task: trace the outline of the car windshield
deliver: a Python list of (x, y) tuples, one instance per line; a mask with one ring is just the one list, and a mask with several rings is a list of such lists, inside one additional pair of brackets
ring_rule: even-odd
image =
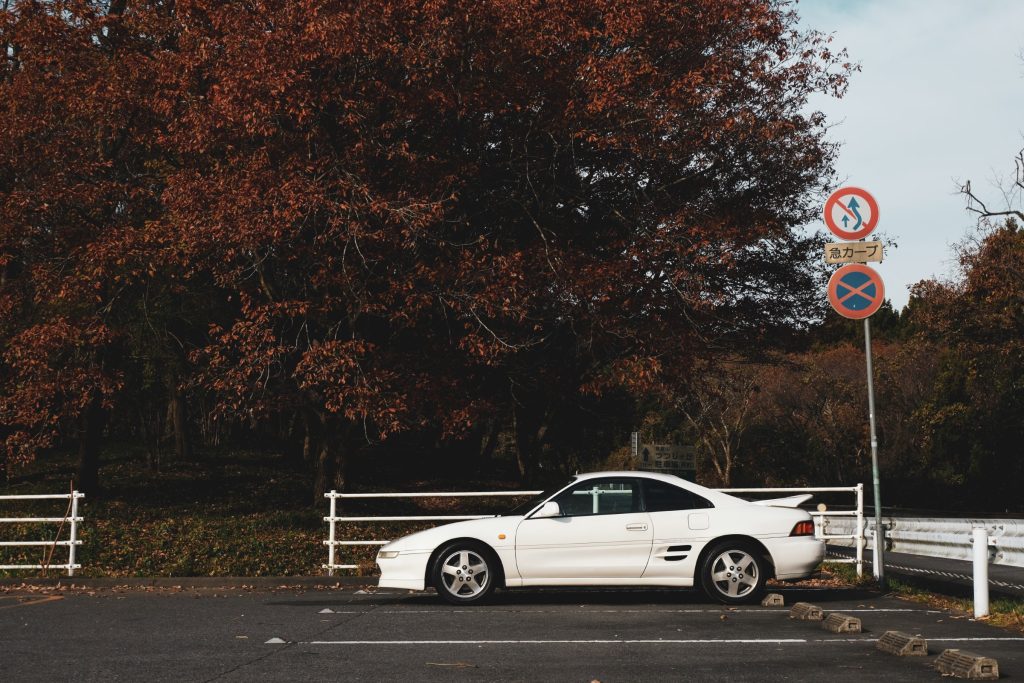
[(510, 510), (503, 514), (503, 516), (524, 515), (532, 509), (555, 494), (555, 493), (563, 488), (576, 479), (574, 478), (569, 482), (561, 486), (549, 489), (516, 506)]

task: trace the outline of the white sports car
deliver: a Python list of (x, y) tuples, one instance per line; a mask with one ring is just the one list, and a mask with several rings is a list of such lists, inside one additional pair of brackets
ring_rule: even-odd
[(760, 599), (767, 578), (794, 579), (808, 577), (824, 557), (824, 543), (816, 539), (811, 515), (795, 507), (810, 498), (810, 494), (766, 501), (751, 502), (703, 487), (674, 476), (641, 472), (602, 472), (576, 476), (564, 487), (544, 494), (506, 515), (448, 524), (402, 537), (382, 547), (376, 559), (382, 571), (379, 586), (421, 590), (431, 585), (451, 604), (481, 603), (498, 587), (557, 586), (701, 586), (709, 596), (731, 605)]

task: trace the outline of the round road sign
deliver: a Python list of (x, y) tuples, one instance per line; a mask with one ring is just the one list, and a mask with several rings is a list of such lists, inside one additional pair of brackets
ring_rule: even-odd
[(833, 308), (842, 316), (853, 319), (863, 319), (869, 317), (879, 309), (884, 299), (884, 284), (878, 273), (871, 268), (861, 264), (850, 264), (839, 269), (831, 277), (828, 284), (828, 298)]
[(865, 190), (855, 187), (843, 187), (832, 193), (825, 203), (823, 212), (826, 225), (833, 234), (843, 240), (858, 240), (870, 234), (878, 224), (879, 212), (877, 203), (872, 195)]

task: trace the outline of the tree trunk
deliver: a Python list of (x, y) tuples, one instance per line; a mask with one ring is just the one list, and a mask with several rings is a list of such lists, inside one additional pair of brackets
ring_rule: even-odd
[(314, 418), (311, 418), (308, 412), (304, 411), (301, 413), (304, 433), (302, 448), (302, 460), (306, 463), (312, 464), (314, 455), (315, 442), (314, 427)]
[(179, 387), (175, 386), (172, 390), (172, 401), (175, 407), (173, 413), (175, 444), (175, 456), (180, 461), (187, 461), (192, 459), (192, 446), (188, 428), (188, 406), (183, 393)]
[(493, 455), (497, 447), (502, 429), (502, 420), (497, 415), (492, 421), (487, 434), (481, 446), (478, 461), (478, 471), (482, 474), (491, 474), (493, 470)]
[(159, 413), (151, 409), (147, 404), (138, 410), (140, 438), (145, 446), (147, 465), (150, 470), (154, 472), (159, 471), (160, 463), (161, 436), (162, 432)]
[(100, 398), (97, 393), (92, 399), (80, 419), (79, 448), (79, 462), (77, 482), (77, 490), (95, 496), (99, 490), (99, 453), (105, 417)]
[(316, 428), (315, 471), (313, 501), (316, 506), (324, 502), (324, 494), (331, 490), (346, 491), (349, 485), (348, 476), (347, 435), (331, 434), (329, 424), (324, 415), (319, 415), (311, 421)]
[(545, 421), (545, 411), (535, 406), (528, 406), (516, 405), (513, 415), (516, 444), (516, 456), (518, 472), (521, 484), (532, 481), (540, 457), (540, 453), (547, 428)]
[(189, 433), (188, 406), (186, 398), (179, 385), (177, 374), (173, 372), (167, 376), (168, 393), (167, 429), (172, 432), (174, 440), (174, 449), (175, 459), (180, 462), (191, 460), (193, 454), (191, 438)]

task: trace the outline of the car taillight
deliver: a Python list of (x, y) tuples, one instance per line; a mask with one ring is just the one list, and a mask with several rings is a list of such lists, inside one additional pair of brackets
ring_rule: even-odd
[(791, 532), (790, 536), (814, 536), (814, 524), (810, 521), (801, 521), (796, 524)]

